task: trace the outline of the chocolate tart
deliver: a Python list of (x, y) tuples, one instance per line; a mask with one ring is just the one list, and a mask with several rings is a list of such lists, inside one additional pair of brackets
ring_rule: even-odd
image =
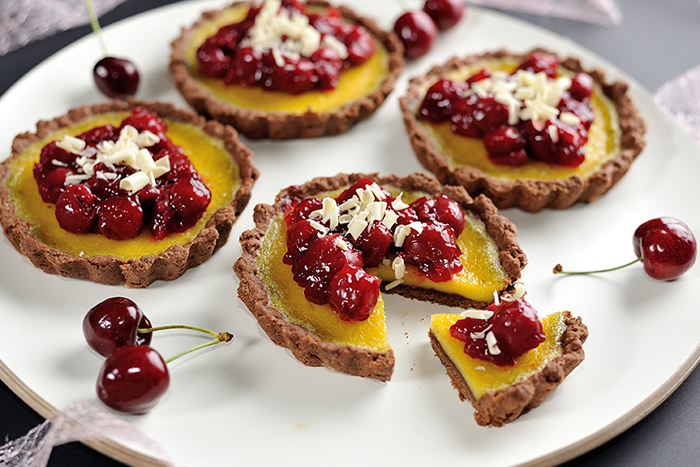
[[(463, 365), (452, 359), (448, 353), (462, 352), (462, 343), (442, 332), (443, 336), (439, 339), (431, 326), (429, 334), (432, 348), (446, 369), (447, 374), (462, 401), (467, 400), (472, 404), (475, 410), (474, 417), (479, 425), (500, 427), (543, 403), (549, 395), (585, 358), (583, 344), (588, 336), (588, 330), (579, 317), (573, 317), (569, 310), (547, 316), (542, 319), (548, 339), (539, 346), (548, 346), (550, 349), (541, 349), (539, 353), (537, 348), (522, 356), (518, 360), (527, 358), (531, 361), (522, 364), (517, 361), (513, 370), (503, 370), (492, 364), (466, 356), (462, 356), (469, 364)], [(463, 369), (466, 365), (477, 369), (476, 373), (501, 372), (505, 375), (501, 378), (514, 381), (480, 388), (476, 380), (467, 381), (471, 374)], [(456, 321), (461, 315), (435, 315), (433, 319), (444, 319), (448, 324)], [(474, 388), (478, 388), (481, 394), (476, 395)]]
[[(134, 288), (145, 287), (157, 280), (174, 280), (188, 269), (202, 264), (226, 243), (234, 222), (248, 203), (258, 172), (252, 163), (252, 152), (240, 142), (234, 129), (216, 122), (209, 121), (191, 112), (178, 109), (166, 103), (131, 100), (129, 102), (117, 101), (73, 109), (64, 115), (49, 121), (38, 121), (36, 132), (20, 134), (14, 139), (11, 157), (0, 164), (0, 220), (6, 236), (17, 251), (28, 257), (35, 266), (48, 273), (112, 285), (122, 284)], [(75, 134), (106, 123), (118, 124), (135, 107), (156, 112), (171, 127), (165, 136), (175, 140), (181, 130), (182, 146), (190, 158), (200, 148), (203, 154), (208, 147), (217, 152), (228, 168), (213, 169), (209, 172), (221, 171), (221, 183), (228, 186), (228, 192), (217, 193), (218, 188), (211, 186), (213, 200), (204, 216), (195, 227), (180, 235), (172, 234), (157, 242), (148, 237), (148, 231), (131, 240), (109, 240), (98, 234), (78, 235), (61, 230), (53, 216), (55, 205), (44, 202), (38, 194), (32, 172), (32, 165), (37, 162), (40, 149), (46, 144), (66, 133)], [(47, 235), (37, 217), (32, 220), (32, 202), (36, 211), (48, 212), (55, 234)], [(77, 245), (79, 249), (93, 240), (97, 242), (94, 251), (69, 251)], [(137, 248), (135, 241), (146, 247), (146, 254), (133, 254), (132, 248)], [(205, 141), (211, 146), (189, 147), (187, 141)], [(112, 248), (120, 249), (119, 255)]]
[[(609, 84), (601, 70), (585, 70), (577, 58), (560, 59), (559, 73), (573, 74), (583, 72), (590, 75), (594, 82), (593, 97), (595, 114), (606, 113), (606, 122), (597, 122), (595, 116), (589, 134), (589, 140), (584, 149), (587, 159), (580, 167), (572, 168), (530, 160), (523, 167), (505, 169), (489, 161), (482, 142), (475, 138), (454, 137), (463, 140), (475, 140), (475, 144), (467, 143), (452, 151), (477, 155), (478, 164), (461, 163), (450, 152), (450, 136), (439, 136), (438, 131), (444, 135), (449, 132), (449, 121), (446, 125), (448, 130), (434, 130), (431, 124), (417, 117), (417, 111), (428, 87), (442, 77), (464, 80), (490, 64), (509, 70), (514, 69), (522, 58), (534, 52), (541, 52), (556, 56), (553, 52), (537, 49), (522, 55), (515, 54), (505, 50), (462, 58), (453, 58), (443, 65), (434, 67), (428, 74), (411, 79), (407, 93), (399, 99), (405, 125), (413, 148), (421, 164), (436, 175), (442, 183), (464, 186), (472, 195), (485, 194), (501, 209), (515, 207), (530, 212), (536, 212), (545, 208), (564, 209), (578, 202), (591, 203), (613, 187), (625, 174), (645, 146), (644, 134), (647, 126), (627, 93), (628, 85), (620, 80)], [(609, 145), (613, 148), (597, 156), (598, 146)]]
[[(343, 84), (343, 74), (339, 87), (331, 91), (312, 91), (315, 100), (304, 101), (309, 93), (293, 95), (278, 91), (266, 91), (249, 98), (247, 103), (233, 103), (233, 96), (250, 92), (251, 87), (233, 85), (225, 86), (220, 80), (211, 78), (206, 79), (199, 73), (195, 62), (197, 47), (206, 39), (209, 27), (211, 36), (217, 32), (216, 26), (224, 26), (227, 22), (218, 22), (220, 18), (230, 14), (235, 9), (243, 9), (244, 14), (252, 2), (243, 1), (234, 3), (227, 8), (204, 13), (199, 21), (189, 28), (183, 29), (181, 35), (172, 44), (172, 51), (169, 69), (178, 89), (187, 102), (201, 114), (233, 126), (242, 134), (251, 139), (288, 139), (317, 137), (344, 133), (355, 124), (370, 117), (376, 111), (393, 89), (396, 79), (403, 67), (403, 47), (394, 33), (381, 30), (374, 21), (359, 15), (345, 5), (337, 7), (344, 19), (362, 26), (372, 35), (378, 47), (374, 57), (360, 67), (371, 65), (382, 70), (380, 74), (374, 75), (371, 69), (364, 73), (363, 84), (357, 86), (349, 77), (347, 83)], [(341, 88), (356, 95), (350, 99), (343, 99), (329, 108), (318, 108), (327, 96), (339, 93)], [(316, 8), (328, 8), (330, 4), (322, 0), (308, 0), (307, 4)], [(291, 101), (293, 109), (279, 110), (278, 102)], [(273, 102), (266, 108), (256, 107), (262, 101)], [(355, 89), (364, 89), (359, 94)]]
[[(518, 278), (527, 261), (515, 239), (517, 231), (512, 223), (498, 214), (491, 201), (483, 195), (473, 200), (462, 187), (442, 186), (434, 179), (423, 174), (415, 174), (405, 177), (356, 174), (341, 174), (330, 178), (318, 178), (299, 186), (293, 186), (280, 191), (273, 205), (260, 204), (255, 207), (254, 218), (256, 228), (245, 232), (240, 237), (243, 253), (233, 267), (240, 281), (238, 294), (273, 342), (290, 350), (299, 361), (310, 366), (323, 366), (344, 373), (387, 381), (391, 379), (394, 363), (394, 355), (386, 338), (386, 327), (381, 294), (377, 306), (366, 321), (351, 325), (337, 317), (329, 305), (313, 308), (309, 312), (322, 314), (327, 323), (316, 324), (311, 320), (297, 319), (293, 314), (312, 305), (304, 297), (304, 289), (293, 281), (290, 266), (282, 264), (281, 258), (287, 250), (283, 215), (294, 202), (311, 197), (333, 196), (362, 178), (369, 177), (385, 189), (434, 197), (443, 194), (457, 202), (475, 225), (479, 225), (493, 252), (490, 261), (498, 268), (496, 282), (500, 290), (508, 290)], [(382, 286), (383, 293), (396, 293), (408, 298), (459, 307), (486, 306), (492, 301), (495, 288), (487, 286), (485, 292), (476, 298), (444, 290), (439, 292), (426, 283), (421, 287), (402, 284), (387, 290), (386, 284), (394, 278), (383, 277), (379, 275), (385, 282)], [(330, 330), (323, 335), (317, 330), (326, 325)], [(289, 291), (285, 297), (279, 291)]]

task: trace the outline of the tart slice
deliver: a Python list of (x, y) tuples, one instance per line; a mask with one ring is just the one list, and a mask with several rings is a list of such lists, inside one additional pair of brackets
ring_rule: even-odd
[(239, 1), (221, 10), (204, 13), (202, 18), (173, 42), (170, 71), (181, 94), (198, 112), (230, 125), (249, 138), (291, 139), (340, 134), (373, 114), (393, 89), (394, 83), (403, 66), (403, 48), (393, 33), (383, 31), (371, 20), (360, 16), (345, 6), (335, 7), (322, 0), (264, 0), (263, 2)]
[(259, 204), (254, 211), (255, 229), (244, 232), (241, 238), (243, 253), (233, 267), (240, 280), (238, 294), (271, 339), (277, 344), (290, 350), (298, 360), (309, 366), (325, 366), (340, 372), (389, 381), (394, 367), (394, 356), (388, 341), (381, 291), (451, 306), (488, 306), (494, 295), (508, 289), (518, 279), (527, 259), (515, 240), (516, 228), (498, 213), (487, 197), (471, 198), (462, 187), (443, 186), (427, 175), (415, 174), (406, 177), (353, 174), (340, 174), (331, 178), (321, 178), (283, 190), (272, 205)]
[(411, 80), (407, 94), (400, 99), (405, 124), (414, 150), (421, 164), (436, 175), (442, 183), (462, 185), (473, 195), (484, 193), (500, 208), (517, 207), (530, 213), (546, 208), (566, 208), (577, 202), (590, 203), (612, 188), (623, 176), (644, 147), (645, 124), (629, 96), (625, 82), (607, 83), (601, 70), (585, 71), (578, 60), (571, 58), (561, 60), (553, 53), (539, 48), (521, 56), (505, 51), (453, 59), (424, 75)]
[(433, 349), (446, 369), (454, 387), (458, 390), (460, 399), (470, 401), (475, 409), (475, 419), (479, 425), (499, 427), (516, 419), (524, 413), (540, 405), (548, 396), (583, 360), (585, 356), (582, 345), (588, 337), (588, 330), (579, 317), (575, 319), (569, 311), (558, 312), (548, 315), (540, 321), (535, 310), (522, 296), (519, 283), (514, 295), (506, 296), (497, 304), (492, 305), (484, 310), (468, 310), (459, 314), (436, 314), (431, 317), (430, 339)]
[(37, 123), (37, 132), (18, 135), (13, 142), (12, 156), (0, 165), (0, 218), (5, 234), (15, 248), (44, 272), (106, 284), (144, 287), (156, 280), (172, 280), (205, 261), (227, 241), (232, 225), (249, 200), (258, 173), (252, 163), (252, 153), (238, 139), (234, 129), (176, 108), (169, 104), (134, 100), (127, 102), (119, 101), (74, 109), (62, 117)]

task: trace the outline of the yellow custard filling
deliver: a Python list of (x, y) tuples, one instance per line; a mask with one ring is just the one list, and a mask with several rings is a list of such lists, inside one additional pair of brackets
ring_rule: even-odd
[[(553, 165), (534, 160), (530, 160), (521, 167), (495, 164), (490, 161), (482, 139), (459, 136), (452, 131), (450, 122), (434, 124), (419, 119), (419, 124), (440, 153), (445, 157), (452, 169), (461, 166), (469, 166), (475, 168), (488, 175), (505, 180), (531, 179), (542, 180), (551, 180), (568, 178), (577, 174), (585, 179), (598, 172), (604, 164), (619, 155), (620, 147), (620, 131), (617, 112), (613, 103), (605, 96), (599, 83), (594, 83), (594, 87), (591, 102), (594, 115), (593, 122), (589, 130), (589, 138), (584, 148), (585, 160), (581, 165), (574, 167)], [(483, 68), (494, 70), (504, 70), (510, 73), (518, 66), (519, 59), (513, 58), (485, 60), (446, 74), (445, 78), (463, 81)], [(560, 67), (560, 75), (573, 75), (570, 71)], [(433, 82), (424, 85), (421, 95), (425, 95), (428, 88)]]
[[(386, 336), (386, 326), (383, 301), (381, 295), (374, 311), (366, 321), (348, 322), (341, 320), (328, 304), (321, 306), (309, 302), (304, 295), (304, 289), (294, 282), (291, 266), (282, 263), (286, 251), (286, 227), (282, 216), (275, 216), (263, 240), (256, 262), (259, 276), (267, 286), (271, 306), (282, 312), (289, 321), (302, 325), (324, 340), (384, 352), (390, 348)], [(463, 252), (461, 259), (464, 269), (450, 281), (439, 283), (434, 282), (408, 266), (403, 281), (407, 285), (432, 289), (447, 293), (457, 294), (475, 300), (488, 302), (492, 300), (494, 291), (503, 289), (508, 277), (500, 263), (496, 244), (486, 232), (483, 223), (466, 212), (464, 229), (456, 241)], [(389, 265), (368, 269), (369, 273), (378, 275), (383, 281), (390, 282), (395, 279), (395, 274)], [(408, 202), (418, 198), (417, 193), (403, 197)], [(327, 196), (336, 196), (337, 192)]]
[(73, 234), (62, 229), (55, 218), (55, 205), (42, 201), (33, 173), (33, 165), (39, 162), (41, 149), (50, 142), (61, 138), (65, 135), (76, 135), (87, 130), (110, 123), (116, 127), (130, 113), (126, 112), (112, 112), (93, 117), (59, 130), (29, 147), (16, 158), (9, 162), (11, 171), (5, 183), (18, 215), (29, 223), (35, 237), (40, 241), (67, 254), (84, 257), (103, 255), (112, 255), (125, 260), (138, 258), (147, 255), (157, 255), (173, 245), (181, 245), (193, 240), (216, 211), (232, 202), (240, 185), (239, 168), (220, 140), (207, 135), (203, 130), (195, 125), (164, 119), (168, 126), (167, 135), (173, 143), (182, 147), (211, 192), (211, 202), (204, 215), (194, 227), (182, 233), (169, 235), (159, 241), (155, 241), (147, 229), (135, 238), (127, 240), (111, 240), (99, 234)]
[(437, 314), (431, 316), (431, 330), (447, 355), (459, 370), (477, 401), (485, 392), (492, 392), (505, 388), (538, 372), (549, 362), (563, 353), (560, 343), (561, 337), (566, 327), (564, 312), (556, 312), (541, 319), (546, 338), (538, 347), (519, 357), (514, 367), (502, 367), (487, 361), (473, 358), (464, 353), (464, 342), (458, 340), (450, 335), (450, 327), (461, 318), (461, 314)]
[(190, 40), (185, 50), (185, 59), (189, 66), (190, 72), (199, 83), (215, 95), (235, 107), (247, 108), (268, 112), (280, 112), (294, 114), (302, 114), (308, 111), (321, 112), (328, 112), (336, 110), (347, 104), (358, 100), (378, 90), (389, 71), (389, 53), (380, 41), (375, 39), (376, 51), (372, 57), (364, 63), (344, 71), (341, 75), (337, 87), (331, 91), (312, 91), (297, 95), (279, 91), (270, 91), (257, 86), (242, 86), (234, 84), (226, 85), (223, 80), (201, 76), (197, 69), (197, 50), (206, 39), (214, 35), (223, 26), (242, 21), (246, 16), (249, 6), (246, 2), (233, 5), (216, 16), (205, 21), (191, 32)]
[(282, 312), (289, 321), (303, 326), (322, 340), (382, 352), (391, 350), (388, 342), (383, 300), (380, 296), (375, 308), (367, 320), (356, 322), (342, 321), (329, 305), (317, 305), (308, 301), (304, 295), (304, 289), (296, 284), (290, 267), (282, 262), (286, 250), (286, 226), (281, 215), (273, 219), (263, 240), (256, 262), (259, 276), (266, 284), (271, 306)]

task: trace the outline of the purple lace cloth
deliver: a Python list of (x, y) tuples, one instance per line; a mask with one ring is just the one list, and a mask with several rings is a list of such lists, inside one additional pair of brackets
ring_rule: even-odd
[(467, 3), (502, 10), (508, 10), (537, 15), (557, 17), (596, 24), (603, 26), (613, 26), (619, 24), (622, 20), (622, 15), (614, 0), (467, 0)]
[(102, 410), (96, 406), (85, 401), (78, 401), (65, 408), (65, 410), (29, 431), (25, 436), (8, 442), (0, 447), (0, 466), (46, 467), (53, 447), (76, 441), (85, 441), (109, 438), (118, 439), (151, 454), (168, 466), (178, 467), (162, 448), (132, 425), (121, 419)]
[(690, 135), (699, 146), (700, 144), (700, 64), (677, 77), (663, 84), (654, 94), (654, 98), (657, 103), (666, 109), (675, 117), (678, 122)]
[[(39, 39), (48, 37), (58, 32), (84, 25), (89, 23), (89, 18), (84, 0), (0, 0), (0, 56)], [(94, 0), (95, 9), (98, 16), (102, 15), (126, 0)]]

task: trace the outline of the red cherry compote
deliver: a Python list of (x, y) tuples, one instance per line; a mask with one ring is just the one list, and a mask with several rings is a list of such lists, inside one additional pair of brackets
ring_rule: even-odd
[(348, 321), (361, 321), (367, 319), (377, 303), (381, 282), (379, 278), (366, 272), (364, 268), (375, 267), (384, 262), (393, 266), (397, 279), (393, 285), (398, 285), (407, 265), (414, 266), (418, 273), (436, 282), (448, 281), (462, 269), (461, 252), (455, 241), (465, 226), (464, 213), (458, 203), (444, 196), (433, 198), (421, 198), (407, 205), (369, 178), (361, 178), (335, 198), (294, 198), (285, 214), (287, 252), (282, 261), (291, 266), (295, 282), (304, 288), (305, 297), (311, 302), (322, 305), (328, 303), (341, 318)]
[(429, 88), (418, 110), (418, 117), (435, 124), (449, 121), (453, 132), (461, 136), (483, 139), (490, 160), (495, 164), (518, 167), (530, 160), (537, 160), (549, 164), (576, 167), (585, 160), (584, 147), (588, 140), (588, 132), (593, 119), (591, 100), (593, 81), (589, 75), (580, 73), (570, 78), (557, 76), (559, 63), (556, 57), (543, 53), (534, 53), (524, 57), (513, 73), (497, 72), (482, 69), (464, 81), (440, 79)]
[[(363, 26), (345, 20), (337, 8), (328, 7), (321, 11), (307, 8), (306, 4), (297, 0), (268, 0), (261, 5), (251, 6), (244, 20), (224, 26), (214, 35), (206, 39), (197, 51), (197, 66), (200, 74), (206, 77), (222, 79), (224, 83), (245, 86), (259, 86), (265, 89), (297, 94), (313, 90), (327, 91), (336, 88), (342, 71), (365, 62), (376, 52), (375, 41)], [(279, 31), (277, 40), (271, 44), (268, 37), (261, 37), (258, 30)]]
[[(535, 348), (545, 340), (544, 330), (536, 311), (523, 297), (513, 300), (502, 300), (497, 304), (492, 304), (485, 310), (486, 314), (482, 317), (464, 317), (451, 326), (450, 331), (451, 336), (465, 343), (464, 348), (465, 353), (471, 357), (487, 361), (500, 366), (513, 366), (518, 357)], [(494, 313), (487, 318), (490, 313)]]
[[(109, 124), (91, 129), (75, 136), (68, 145), (66, 137), (63, 141), (53, 141), (42, 148), (39, 162), (34, 165), (33, 174), (43, 201), (56, 204), (55, 214), (61, 228), (75, 234), (97, 233), (114, 240), (130, 239), (140, 234), (143, 228), (148, 228), (154, 239), (159, 240), (172, 233), (183, 232), (194, 226), (206, 210), (211, 200), (210, 191), (181, 148), (173, 143), (166, 135), (167, 124), (154, 112), (136, 107), (116, 128)], [(120, 160), (123, 152), (106, 150), (121, 145), (129, 146), (133, 152), (146, 151), (151, 164), (139, 165), (133, 161)], [(147, 182), (131, 190), (123, 186), (124, 180), (137, 173), (145, 177)], [(143, 169), (160, 165), (168, 168), (155, 173)], [(124, 134), (134, 136), (125, 138)]]

